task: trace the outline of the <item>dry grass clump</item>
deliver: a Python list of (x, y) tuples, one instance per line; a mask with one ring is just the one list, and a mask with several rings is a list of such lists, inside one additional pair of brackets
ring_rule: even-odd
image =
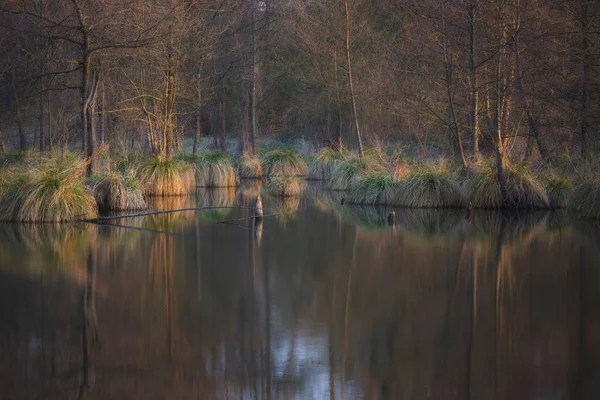
[(263, 174), (262, 167), (260, 161), (257, 157), (245, 156), (240, 159), (240, 177), (243, 179), (261, 179)]
[(231, 159), (224, 153), (220, 151), (211, 151), (197, 156), (195, 161), (196, 177), (196, 183), (198, 187), (234, 187), (239, 185), (239, 179)]
[(24, 172), (10, 171), (16, 175), (4, 179), (7, 181), (0, 195), (0, 220), (18, 222), (63, 222), (97, 217), (97, 209), (96, 202), (90, 189), (85, 182), (86, 163), (70, 154), (40, 160), (39, 165)]
[(397, 196), (399, 182), (393, 179), (391, 175), (387, 173), (378, 173), (368, 176), (359, 178), (352, 183), (346, 202), (349, 204), (376, 205), (391, 205)]
[(375, 159), (365, 156), (362, 161), (358, 156), (352, 155), (336, 164), (332, 172), (329, 187), (330, 190), (348, 190), (352, 187), (357, 184), (361, 177), (373, 175), (384, 171), (386, 168)]
[(263, 175), (268, 176), (282, 175), (291, 176), (305, 176), (308, 168), (306, 163), (299, 154), (292, 150), (286, 149), (277, 149), (269, 152), (263, 158), (262, 163)]
[(575, 187), (569, 199), (569, 207), (577, 212), (580, 216), (584, 217), (600, 219), (600, 181), (595, 181), (591, 182), (585, 182)]
[(31, 153), (24, 151), (13, 151), (11, 152), (7, 152), (0, 154), (0, 168), (12, 167), (12, 166), (24, 164), (32, 155)]
[(518, 166), (507, 165), (504, 171), (507, 185), (507, 198), (503, 199), (501, 193), (499, 180), (496, 171), (495, 165), (489, 162), (485, 162), (475, 167), (475, 168), (467, 183), (468, 191), (468, 199), (474, 208), (483, 208), (498, 209), (502, 208), (515, 209), (532, 209), (549, 208), (549, 203), (548, 198), (544, 186), (522, 167)]
[(98, 181), (93, 186), (94, 196), (100, 209), (107, 211), (126, 211), (143, 210), (147, 208), (147, 204), (143, 196), (143, 191), (138, 179), (134, 171), (130, 170), (125, 173), (115, 172), (108, 173), (99, 177)]
[(299, 196), (304, 190), (306, 185), (304, 181), (300, 179), (295, 176), (285, 175), (277, 175), (272, 177), (267, 181), (266, 186), (267, 190), (272, 194), (276, 196), (283, 197), (292, 197)]
[(567, 208), (567, 201), (572, 190), (572, 183), (570, 179), (564, 178), (554, 175), (547, 179), (546, 184), (546, 189), (550, 206), (553, 208)]
[(193, 167), (188, 163), (178, 160), (166, 159), (160, 156), (154, 156), (142, 162), (139, 174), (144, 184), (144, 195), (149, 196), (167, 196), (186, 195), (195, 191), (195, 176)]
[(463, 189), (459, 183), (447, 169), (443, 162), (438, 165), (428, 164), (419, 168), (415, 168), (402, 176), (398, 183), (395, 197), (390, 204), (402, 207), (431, 208), (443, 208), (462, 207), (466, 206), (466, 198)]
[(307, 179), (312, 180), (330, 180), (334, 169), (337, 164), (345, 159), (344, 155), (339, 151), (328, 148), (324, 148), (316, 154), (312, 163), (310, 164), (308, 172)]

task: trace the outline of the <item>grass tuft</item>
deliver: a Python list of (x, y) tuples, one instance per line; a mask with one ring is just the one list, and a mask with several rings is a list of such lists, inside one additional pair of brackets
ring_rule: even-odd
[(372, 158), (365, 157), (362, 161), (357, 155), (350, 155), (344, 160), (337, 163), (333, 169), (329, 186), (329, 190), (348, 190), (352, 187), (357, 184), (361, 177), (368, 176), (383, 172), (385, 170), (384, 166)]
[(86, 163), (70, 154), (65, 155), (41, 159), (38, 165), (23, 172), (12, 170), (6, 173), (16, 174), (5, 179), (4, 188), (0, 194), (0, 220), (16, 222), (63, 222), (97, 217), (97, 209), (96, 202), (90, 189), (85, 182)]
[(180, 160), (176, 160), (166, 159), (159, 156), (155, 156), (142, 161), (140, 169), (140, 177), (144, 183), (144, 195), (149, 196), (167, 196), (186, 195), (195, 191), (195, 181), (194, 170), (191, 165)]
[(444, 163), (438, 164), (427, 164), (419, 168), (413, 168), (409, 172), (402, 175), (398, 183), (395, 198), (392, 200), (391, 205), (403, 207), (428, 208), (440, 208), (445, 207), (449, 208), (466, 206), (466, 198), (462, 187), (447, 169)]
[(600, 181), (595, 181), (591, 182), (585, 182), (575, 187), (569, 199), (569, 207), (577, 212), (580, 216), (584, 217), (600, 219)]
[(272, 194), (276, 196), (283, 197), (292, 197), (299, 196), (304, 191), (305, 187), (305, 182), (297, 177), (288, 175), (277, 175), (272, 177), (267, 181), (266, 186), (267, 190)]
[(143, 191), (135, 172), (136, 171), (130, 170), (125, 173), (113, 172), (99, 176), (97, 180), (92, 186), (95, 198), (100, 209), (104, 211), (126, 211), (143, 210), (147, 208), (147, 204), (143, 196)]
[(198, 187), (235, 187), (239, 185), (239, 179), (235, 168), (230, 158), (224, 153), (220, 151), (211, 151), (195, 156), (194, 162), (196, 173), (196, 183)]
[(563, 178), (555, 175), (549, 177), (546, 181), (546, 189), (550, 206), (555, 209), (560, 208), (566, 208), (568, 199), (573, 187), (571, 180), (567, 178)]
[(291, 176), (302, 176), (306, 175), (308, 167), (305, 161), (295, 151), (287, 149), (277, 149), (267, 153), (264, 157), (261, 163), (262, 164), (263, 174), (266, 176), (284, 175)]
[(312, 180), (330, 180), (334, 169), (337, 164), (345, 159), (344, 155), (339, 151), (328, 148), (324, 148), (315, 155), (314, 160), (309, 167), (307, 179)]
[(355, 180), (352, 184), (346, 200), (348, 204), (377, 205), (391, 205), (396, 196), (399, 182), (393, 179), (391, 175), (387, 173), (377, 173), (365, 177), (361, 177)]
[(508, 165), (505, 169), (505, 175), (507, 183), (507, 198), (503, 200), (500, 189), (500, 183), (496, 171), (495, 165), (490, 162), (483, 162), (475, 168), (468, 181), (468, 199), (474, 208), (481, 208), (498, 209), (502, 208), (515, 209), (541, 209), (549, 207), (549, 201), (544, 186), (522, 167)]
[(240, 161), (240, 177), (243, 179), (261, 179), (263, 174), (262, 167), (260, 161), (257, 157), (243, 156)]

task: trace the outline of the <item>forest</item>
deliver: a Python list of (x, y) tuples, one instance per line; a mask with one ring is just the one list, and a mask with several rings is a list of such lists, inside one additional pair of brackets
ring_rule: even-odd
[(147, 197), (188, 194), (198, 187), (236, 186), (243, 179), (264, 177), (268, 190), (278, 196), (297, 196), (305, 178), (324, 180), (331, 190), (348, 191), (342, 202), (407, 207), (444, 207), (520, 209), (569, 207), (584, 217), (600, 218), (599, 144), (600, 110), (600, 2), (588, 0), (383, 0), (378, 2), (363, 0), (3, 0), (0, 13), (0, 220), (30, 222), (63, 221), (95, 217), (99, 210), (132, 210), (146, 208)]

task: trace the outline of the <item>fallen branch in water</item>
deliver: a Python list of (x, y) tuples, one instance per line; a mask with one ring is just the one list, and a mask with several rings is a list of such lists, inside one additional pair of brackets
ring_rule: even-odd
[[(230, 224), (236, 222), (254, 219), (257, 218), (257, 217), (253, 215), (253, 216), (241, 218), (233, 220), (230, 220), (218, 221), (218, 223), (225, 224)], [(260, 217), (260, 218), (264, 218), (269, 217), (280, 215), (281, 214), (268, 214)]]
[(224, 206), (217, 207), (194, 207), (181, 209), (163, 210), (147, 212), (138, 213), (134, 214), (127, 214), (115, 216), (108, 216), (100, 217), (92, 219), (83, 220), (83, 222), (96, 223), (101, 223), (105, 221), (113, 220), (117, 219), (128, 218), (140, 217), (153, 215), (166, 214), (178, 212), (193, 211), (200, 211), (216, 209), (232, 209), (253, 210), (253, 208), (244, 207)]

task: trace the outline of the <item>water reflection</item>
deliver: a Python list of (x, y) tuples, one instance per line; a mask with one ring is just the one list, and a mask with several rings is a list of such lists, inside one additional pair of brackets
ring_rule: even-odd
[[(88, 225), (0, 225), (0, 392), (7, 398), (77, 398), (81, 392), (88, 398), (341, 399), (454, 398), (597, 398), (600, 394), (599, 292), (600, 232), (596, 223), (586, 224), (565, 215), (539, 214), (510, 215), (499, 213), (411, 210), (397, 210), (396, 228), (387, 225), (388, 210), (343, 206), (335, 199), (304, 197), (290, 204), (264, 195), (265, 209), (283, 214), (286, 207), (292, 217), (265, 217), (263, 221), (246, 220), (249, 229), (220, 224), (196, 211), (122, 220), (118, 223), (147, 230)], [(208, 204), (246, 205), (260, 195), (260, 188), (250, 187), (237, 193), (206, 191), (195, 197), (172, 198), (153, 207), (182, 208)], [(252, 217), (251, 210), (235, 210), (228, 218)]]

